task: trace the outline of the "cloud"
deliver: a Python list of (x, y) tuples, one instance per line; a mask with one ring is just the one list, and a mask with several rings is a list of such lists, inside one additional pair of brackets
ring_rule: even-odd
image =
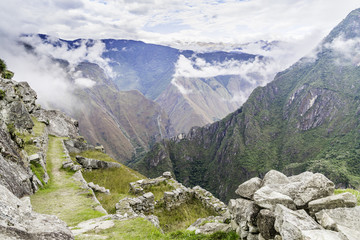
[(337, 64), (342, 65), (347, 64), (360, 65), (360, 38), (345, 39), (342, 35), (336, 38), (330, 43), (325, 43), (324, 48), (332, 50), (336, 56), (335, 61)]
[(108, 63), (110, 60), (102, 58), (102, 55), (105, 50), (105, 44), (99, 40), (80, 40), (75, 48), (69, 48), (68, 44), (59, 40), (59, 39), (52, 36), (47, 37), (46, 42), (45, 42), (36, 35), (32, 35), (30, 36), (22, 37), (21, 40), (26, 43), (34, 47), (36, 53), (42, 55), (46, 55), (56, 59), (63, 59), (69, 62), (70, 66), (74, 68), (78, 64), (85, 61), (91, 62), (97, 64), (104, 69), (106, 74), (109, 76), (114, 76), (111, 68)]
[(74, 83), (78, 86), (82, 88), (92, 88), (96, 83), (96, 82), (88, 78), (78, 78), (74, 80)]
[(65, 0), (51, 0), (47, 1), (37, 0), (29, 1), (14, 0), (0, 2), (0, 13), (2, 17), (0, 24), (1, 31), (15, 35), (22, 33), (45, 33), (66, 39), (87, 38), (97, 39), (104, 38), (117, 38), (134, 39), (157, 43), (162, 42), (171, 43), (175, 41), (188, 42), (216, 42), (235, 43), (259, 40), (300, 40), (310, 33), (319, 32), (323, 36), (351, 11), (359, 6), (358, 0), (341, 1), (337, 0), (299, 0), (295, 2), (291, 0), (257, 0), (239, 1), (235, 0), (213, 1), (147, 0), (130, 1), (126, 0), (81, 0), (77, 1)]
[(9, 69), (15, 73), (13, 80), (18, 81), (25, 81), (29, 83), (31, 87), (37, 92), (38, 98), (38, 102), (44, 107), (48, 109), (54, 108), (65, 109), (65, 108), (72, 109), (77, 105), (77, 100), (73, 94), (74, 88), (70, 82), (67, 73), (56, 63), (51, 60), (48, 56), (31, 54), (25, 51), (23, 46), (17, 44), (13, 39), (8, 39), (0, 38), (1, 41), (4, 47), (1, 53), (1, 58), (5, 60)]

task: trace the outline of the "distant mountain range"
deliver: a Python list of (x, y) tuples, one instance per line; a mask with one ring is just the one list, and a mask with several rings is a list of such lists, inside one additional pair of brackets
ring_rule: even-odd
[(195, 127), (188, 134), (179, 136), (170, 140), (164, 140), (156, 145), (136, 167), (146, 176), (155, 176), (166, 170), (172, 171), (178, 180), (188, 185), (200, 185), (208, 189), (224, 200), (234, 197), (234, 191), (239, 184), (255, 176), (262, 176), (270, 169), (277, 169), (292, 175), (306, 170), (323, 173), (341, 187), (360, 187), (360, 181), (360, 50), (360, 8), (350, 13), (320, 44), (314, 57), (305, 57), (286, 70), (277, 74), (274, 80), (266, 86), (256, 88), (243, 106), (222, 120), (201, 128)]
[[(125, 163), (135, 162), (158, 140), (164, 137), (168, 137), (187, 132), (194, 126), (203, 126), (218, 120), (237, 109), (247, 98), (256, 86), (263, 85), (268, 82), (272, 73), (266, 71), (267, 65), (271, 64), (273, 59), (251, 54), (243, 53), (238, 47), (232, 51), (197, 52), (190, 50), (181, 50), (165, 46), (144, 43), (139, 41), (106, 39), (100, 40), (79, 39), (70, 41), (60, 39), (45, 35), (25, 35), (21, 39), (26, 48), (36, 54), (47, 54), (65, 69), (71, 84), (77, 84), (79, 79), (86, 82), (82, 88), (76, 90), (76, 95), (80, 103), (75, 112), (71, 106), (62, 106), (60, 102), (53, 106), (60, 108), (79, 120), (81, 133), (94, 144), (103, 144), (108, 152)], [(265, 42), (258, 44), (267, 48), (272, 44)]]

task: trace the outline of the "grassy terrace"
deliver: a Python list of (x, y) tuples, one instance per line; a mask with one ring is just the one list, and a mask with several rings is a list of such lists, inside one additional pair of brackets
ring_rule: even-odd
[(34, 117), (32, 117), (32, 120), (34, 124), (33, 131), (33, 133), (31, 134), (24, 134), (16, 133), (16, 135), (22, 139), (23, 139), (24, 143), (24, 150), (28, 153), (26, 154), (31, 155), (37, 153), (39, 150), (36, 146), (32, 139), (40, 136), (44, 133), (45, 125), (44, 123), (37, 121), (38, 120)]
[(75, 173), (68, 172), (61, 169), (64, 158), (64, 150), (62, 144), (62, 138), (50, 136), (49, 139), (49, 145), (47, 155), (47, 170), (50, 176), (50, 181), (46, 186), (35, 194), (31, 196), (31, 201), (34, 211), (46, 214), (52, 214), (57, 216), (64, 221), (70, 226), (74, 226), (80, 222), (93, 218), (103, 216), (104, 214), (94, 210), (95, 204), (91, 198), (88, 191), (80, 188), (80, 183), (75, 182), (71, 177)]
[[(129, 192), (129, 183), (142, 179), (146, 178), (146, 177), (131, 169), (121, 164), (121, 168), (116, 168), (96, 170), (91, 171), (83, 172), (84, 179), (88, 182), (93, 182), (110, 190), (110, 196), (102, 193), (96, 193), (97, 198), (101, 203), (104, 208), (110, 213), (115, 213), (115, 204), (121, 199), (127, 197), (136, 197)], [(78, 155), (88, 158), (91, 158), (99, 160), (113, 162), (118, 162), (106, 154), (99, 151), (93, 150), (88, 150), (90, 151), (85, 151), (79, 154), (71, 153), (70, 156), (75, 163), (75, 156)]]
[[(84, 240), (99, 239), (102, 237), (113, 240), (144, 240), (142, 239), (151, 240), (172, 240), (170, 239), (179, 240), (238, 240), (238, 235), (233, 232), (228, 233), (218, 232), (210, 235), (196, 234), (194, 232), (186, 231), (178, 231), (170, 233), (163, 234), (155, 227), (149, 222), (141, 218), (137, 218), (132, 220), (124, 221), (115, 221), (115, 226), (111, 228), (105, 230), (88, 232), (86, 236), (78, 236), (74, 239), (79, 240)], [(91, 234), (94, 234), (92, 238)]]

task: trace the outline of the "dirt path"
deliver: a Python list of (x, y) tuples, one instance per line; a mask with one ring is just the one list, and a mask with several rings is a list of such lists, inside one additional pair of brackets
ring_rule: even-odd
[(49, 145), (47, 155), (47, 160), (48, 168), (52, 169), (49, 174), (51, 179), (49, 184), (45, 188), (40, 190), (35, 194), (31, 198), (32, 205), (34, 210), (41, 213), (57, 215), (61, 219), (65, 221), (68, 225), (72, 226), (82, 221), (101, 216), (104, 215), (93, 209), (96, 205), (91, 198), (88, 191), (80, 188), (80, 184), (72, 179), (71, 176), (75, 173), (66, 171), (61, 169), (64, 158), (64, 150), (62, 144), (62, 138), (54, 137), (49, 137)]

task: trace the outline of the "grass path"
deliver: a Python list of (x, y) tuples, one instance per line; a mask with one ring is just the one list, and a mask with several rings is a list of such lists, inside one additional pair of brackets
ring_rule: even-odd
[(31, 200), (34, 211), (46, 214), (52, 214), (57, 216), (64, 221), (70, 226), (74, 226), (80, 222), (93, 218), (105, 215), (93, 209), (96, 204), (91, 198), (88, 191), (80, 188), (80, 183), (74, 181), (71, 177), (74, 174), (61, 169), (64, 158), (64, 150), (62, 144), (62, 138), (49, 136), (49, 145), (47, 155), (47, 169), (50, 176), (50, 181), (46, 187), (40, 190), (35, 194), (31, 196)]

